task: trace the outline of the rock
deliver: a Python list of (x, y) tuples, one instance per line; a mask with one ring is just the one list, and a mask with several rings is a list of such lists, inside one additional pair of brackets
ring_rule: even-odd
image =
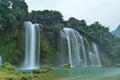
[(49, 67), (45, 67), (45, 68), (34, 69), (33, 71), (33, 75), (34, 74), (46, 73), (53, 70), (53, 69)]
[(71, 65), (69, 64), (65, 64), (61, 67), (64, 68), (71, 68)]

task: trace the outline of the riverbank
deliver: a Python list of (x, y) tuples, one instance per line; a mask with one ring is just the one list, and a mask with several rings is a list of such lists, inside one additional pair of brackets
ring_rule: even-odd
[(82, 68), (84, 67), (78, 68), (53, 68), (55, 69), (50, 68), (46, 67), (48, 68), (42, 68), (33, 70), (32, 73), (30, 73), (25, 71), (19, 72), (21, 71), (17, 71), (15, 67), (8, 63), (5, 63), (1, 65), (0, 68), (0, 80), (120, 80), (120, 68), (118, 67), (112, 67), (114, 68), (110, 67), (86, 67)]

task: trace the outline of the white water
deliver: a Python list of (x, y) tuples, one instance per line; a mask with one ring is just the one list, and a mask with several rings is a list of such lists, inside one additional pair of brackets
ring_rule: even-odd
[(93, 48), (92, 52), (89, 52), (89, 57), (91, 62), (91, 66), (101, 67), (101, 63), (98, 50), (97, 45), (94, 43), (92, 43), (92, 50)]
[(84, 65), (83, 64), (80, 54), (80, 50), (81, 38), (80, 34), (76, 31), (70, 28), (64, 28), (62, 32), (61, 30), (61, 36), (64, 36), (67, 41), (68, 52), (69, 56), (69, 61), (68, 59), (69, 63), (70, 65), (71, 63), (71, 67), (80, 66)]
[(33, 24), (30, 22), (26, 22), (24, 23), (25, 31), (25, 57), (24, 61), (23, 68), (28, 69), (32, 69), (36, 68), (40, 66), (39, 64), (40, 60), (40, 50), (39, 52), (40, 48), (40, 32), (38, 24)]
[(81, 38), (82, 47), (83, 51), (84, 61), (84, 67), (87, 67), (87, 61), (85, 48), (82, 36)]
[[(73, 29), (69, 28), (64, 28), (62, 32), (61, 30), (61, 48), (60, 46), (61, 50), (60, 48), (61, 51), (60, 51), (62, 55), (61, 59), (63, 56), (62, 62), (63, 60), (62, 64), (64, 65), (65, 64), (70, 64), (72, 68), (73, 67), (79, 67), (77, 66), (87, 67), (89, 62), (90, 67), (91, 65), (94, 66), (101, 66), (100, 58), (99, 57), (99, 53), (96, 45), (94, 45), (96, 44), (92, 42), (91, 48), (92, 47), (91, 49), (90, 46), (86, 38), (82, 36), (81, 36), (79, 32)], [(87, 48), (85, 47), (85, 43), (86, 41)], [(67, 56), (66, 53), (67, 55), (68, 53), (68, 58), (64, 56)], [(63, 48), (67, 47), (66, 50)], [(85, 38), (84, 40), (82, 39)], [(65, 61), (64, 59), (65, 57)], [(65, 45), (66, 44), (68, 45)]]
[(93, 56), (94, 55), (93, 61), (91, 62), (93, 62), (92, 65), (95, 66), (101, 67), (101, 63), (98, 50), (97, 45), (94, 43), (92, 43), (94, 52)]
[(2, 63), (2, 59), (0, 55), (0, 66)]

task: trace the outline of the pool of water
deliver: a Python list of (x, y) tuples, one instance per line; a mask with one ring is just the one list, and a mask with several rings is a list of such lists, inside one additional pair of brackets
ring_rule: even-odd
[(86, 67), (84, 68), (73, 68), (69, 69), (61, 68), (56, 68), (51, 72), (50, 73), (58, 75), (64, 77), (58, 80), (120, 80), (120, 68), (115, 68), (101, 67)]

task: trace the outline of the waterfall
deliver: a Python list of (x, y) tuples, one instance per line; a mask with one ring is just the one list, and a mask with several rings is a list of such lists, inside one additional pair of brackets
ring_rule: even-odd
[(0, 66), (2, 63), (2, 57), (0, 55)]
[[(80, 55), (81, 55), (80, 48), (82, 44), (83, 46), (82, 40), (82, 36), (79, 34), (80, 33), (70, 28), (64, 28), (62, 32), (61, 30), (61, 36), (65, 38), (63, 39), (66, 39), (67, 45), (67, 50), (69, 58), (68, 60), (70, 65), (71, 65), (71, 67), (79, 66), (83, 66), (83, 64), (84, 66), (83, 61)], [(62, 46), (65, 44), (61, 45)], [(83, 49), (84, 51), (84, 48)]]
[(25, 30), (25, 57), (24, 61), (23, 68), (29, 69), (33, 69), (40, 66), (39, 64), (40, 60), (40, 50), (39, 52), (40, 48), (40, 32), (39, 25), (37, 24), (32, 24), (32, 23), (28, 21), (29, 22), (25, 22), (24, 24)]
[(94, 43), (92, 43), (93, 52), (89, 52), (89, 56), (91, 61), (91, 65), (94, 66), (101, 67), (101, 63), (98, 50), (97, 45)]
[(87, 60), (86, 55), (85, 48), (82, 36), (81, 39), (82, 47), (83, 51), (84, 61), (84, 67), (87, 67)]
[[(63, 59), (62, 60), (61, 64), (70, 64), (72, 68), (73, 67), (78, 67), (82, 66), (83, 67), (87, 67), (89, 63), (90, 65), (90, 62), (93, 67), (93, 65), (96, 66), (96, 65), (99, 66), (97, 65), (101, 66), (101, 64), (98, 51), (97, 49), (97, 45), (96, 47), (95, 42), (94, 44), (93, 42), (91, 46), (90, 44), (87, 40), (86, 38), (81, 35), (80, 34), (79, 32), (73, 29), (69, 28), (65, 28), (61, 31), (60, 35), (61, 39), (60, 44), (60, 56), (62, 57), (59, 57)], [(86, 43), (86, 47), (85, 45)]]

